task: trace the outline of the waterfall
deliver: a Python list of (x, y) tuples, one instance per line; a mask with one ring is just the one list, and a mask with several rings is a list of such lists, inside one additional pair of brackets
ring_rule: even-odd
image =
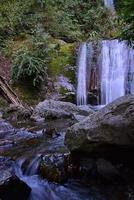
[(127, 94), (134, 94), (134, 50), (130, 49), (129, 52), (129, 67), (127, 81), (128, 81), (127, 84)]
[(105, 7), (110, 8), (112, 8), (113, 10), (114, 6), (114, 0), (104, 0), (104, 3)]
[(86, 82), (87, 76), (86, 78), (87, 68), (87, 45), (88, 44), (84, 43), (80, 46), (79, 50), (78, 63), (78, 73), (77, 88), (77, 105), (86, 105), (87, 103), (87, 86)]
[(125, 92), (125, 82), (126, 66), (128, 66), (128, 59), (127, 61), (128, 56), (128, 52), (126, 46), (127, 45), (123, 42), (119, 43), (118, 40), (113, 40), (115, 41), (103, 41), (102, 44), (102, 69), (101, 88), (101, 92), (102, 96), (101, 100), (102, 104), (107, 104), (111, 102), (117, 98), (121, 96), (124, 96)]
[[(97, 43), (97, 44), (93, 42), (88, 44), (82, 43), (79, 50), (78, 65), (78, 70), (77, 93), (77, 105), (85, 105), (91, 102), (95, 105), (97, 104), (105, 105), (109, 103), (122, 96), (129, 94), (134, 94), (134, 49), (130, 48), (125, 41), (120, 42), (116, 39), (114, 40), (104, 40)], [(94, 97), (99, 100), (97, 101), (94, 99), (90, 99)], [(88, 97), (87, 99), (87, 94), (92, 94)], [(87, 101), (88, 98), (88, 103)]]
[(134, 81), (132, 75), (133, 77), (134, 69), (134, 50), (129, 48), (126, 43), (127, 42), (120, 42), (117, 40), (104, 40), (106, 41), (102, 41), (101, 58), (101, 104), (107, 104), (111, 102), (119, 97), (123, 96), (128, 93), (133, 94), (134, 92)]

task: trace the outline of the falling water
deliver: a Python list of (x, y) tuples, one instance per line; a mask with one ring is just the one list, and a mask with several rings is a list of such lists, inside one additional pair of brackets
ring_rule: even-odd
[[(90, 98), (88, 103), (87, 101), (87, 95), (88, 91), (91, 93), (97, 91), (98, 94), (95, 94), (99, 100), (101, 105), (105, 105), (109, 103), (122, 96), (129, 94), (134, 94), (134, 49), (130, 48), (125, 41), (121, 42), (117, 40), (103, 40), (98, 43), (96, 48), (93, 47), (97, 44), (92, 43), (88, 44), (84, 43), (80, 46), (79, 52), (78, 67), (78, 74), (77, 97), (77, 105), (86, 105), (90, 102)], [(94, 74), (95, 78), (91, 76)], [(95, 74), (91, 73), (95, 71)]]
[(79, 52), (78, 63), (78, 78), (77, 82), (78, 80), (77, 87), (77, 105), (86, 105), (87, 103), (87, 90), (86, 81), (87, 65), (87, 45), (88, 44), (84, 43), (80, 46)]
[(126, 42), (119, 42), (118, 40), (114, 40), (108, 41), (110, 40), (104, 40), (106, 41), (102, 41), (101, 60), (101, 104), (107, 104), (111, 102), (119, 97), (123, 96), (127, 93), (129, 93), (133, 94), (134, 92), (134, 82), (133, 78), (134, 68), (134, 50), (130, 49), (127, 45)]
[(114, 0), (104, 0), (104, 3), (105, 7), (110, 8), (112, 8), (113, 10), (114, 6)]
[(129, 54), (129, 67), (127, 81), (128, 81), (127, 84), (127, 94), (134, 94), (134, 50), (130, 49)]

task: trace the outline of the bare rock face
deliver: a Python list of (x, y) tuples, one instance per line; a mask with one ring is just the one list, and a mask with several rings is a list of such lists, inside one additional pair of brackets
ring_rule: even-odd
[(100, 146), (108, 146), (112, 145), (119, 146), (134, 146), (134, 95), (129, 95), (120, 98), (103, 108), (99, 111), (87, 117), (81, 122), (74, 125), (68, 129), (65, 140), (65, 143), (71, 151), (76, 151), (88, 153), (101, 150)]

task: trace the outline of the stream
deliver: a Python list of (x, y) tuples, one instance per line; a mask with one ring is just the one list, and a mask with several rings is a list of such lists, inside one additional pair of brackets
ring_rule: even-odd
[[(3, 124), (1, 132), (1, 138), (6, 141), (10, 140), (14, 140), (14, 144), (1, 148), (1, 155), (10, 157), (15, 159), (14, 168), (15, 173), (18, 178), (24, 182), (31, 188), (31, 192), (28, 200), (83, 200), (127, 200), (126, 195), (123, 191), (127, 189), (123, 184), (119, 185), (115, 183), (106, 183), (100, 180), (98, 181), (89, 179), (89, 183), (82, 179), (78, 176), (69, 176), (64, 182), (60, 183), (56, 183), (52, 181), (47, 180), (47, 178), (41, 176), (39, 172), (39, 166), (42, 156), (49, 155), (67, 154), (69, 153), (68, 149), (64, 146), (64, 140), (66, 128), (70, 126), (71, 121), (66, 119), (62, 120), (56, 120), (50, 121), (43, 123), (37, 123), (29, 122), (24, 124), (23, 122), (16, 124), (12, 125), (8, 122), (4, 121)], [(32, 130), (32, 132), (27, 132), (28, 128)], [(17, 131), (13, 130), (14, 125), (17, 129)], [(50, 130), (54, 134), (49, 135)], [(50, 160), (54, 157), (50, 157)], [(55, 162), (59, 163), (59, 160)], [(5, 131), (3, 134), (2, 130)], [(7, 135), (5, 133), (7, 131)]]
[[(93, 191), (87, 187), (86, 186), (84, 187), (79, 181), (75, 180), (76, 181), (73, 180), (63, 185), (59, 185), (57, 184), (51, 183), (46, 180), (41, 179), (38, 174), (38, 167), (40, 156), (38, 155), (29, 165), (27, 168), (28, 169), (24, 172), (22, 167), (25, 161), (25, 159), (20, 159), (16, 161), (15, 169), (16, 173), (17, 176), (29, 186), (32, 190), (30, 195), (29, 200), (60, 200), (64, 199), (68, 200), (72, 199), (73, 200), (81, 200), (79, 199), (89, 200), (93, 199), (92, 195)], [(106, 198), (100, 197), (96, 197), (96, 200), (103, 200)]]

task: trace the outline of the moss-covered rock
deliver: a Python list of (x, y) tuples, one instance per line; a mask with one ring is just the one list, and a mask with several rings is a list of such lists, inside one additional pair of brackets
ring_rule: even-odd
[(52, 51), (50, 57), (52, 58), (48, 66), (48, 72), (49, 76), (50, 76), (54, 77), (62, 74), (67, 77), (68, 77), (73, 81), (74, 81), (75, 73), (74, 75), (74, 70), (69, 70), (67, 69), (71, 66), (69, 65), (74, 66), (75, 62), (75, 50), (76, 44), (74, 43), (61, 43), (61, 40), (59, 45), (59, 41), (57, 41), (57, 49)]
[(71, 154), (67, 153), (64, 154), (60, 153), (56, 153), (54, 154), (50, 154), (43, 156), (42, 160), (40, 164), (39, 170), (42, 177), (46, 178), (50, 181), (60, 183), (64, 181), (67, 177), (67, 170), (69, 162), (69, 155)]

